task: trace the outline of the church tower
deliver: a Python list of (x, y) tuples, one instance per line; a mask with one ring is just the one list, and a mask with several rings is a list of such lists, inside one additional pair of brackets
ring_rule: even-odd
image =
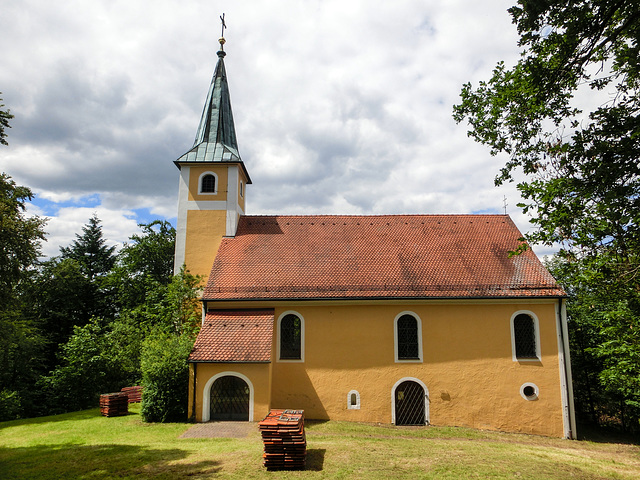
[(235, 236), (239, 217), (244, 214), (246, 187), (251, 181), (243, 161), (239, 155), (224, 62), (225, 53), (223, 47), (225, 40), (223, 36), (219, 41), (218, 60), (208, 93), (193, 147), (174, 162), (180, 170), (180, 176), (174, 273), (178, 273), (183, 263), (192, 274), (208, 276), (222, 238)]

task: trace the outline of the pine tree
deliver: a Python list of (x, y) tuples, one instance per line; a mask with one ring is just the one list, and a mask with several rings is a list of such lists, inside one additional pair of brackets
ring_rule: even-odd
[(82, 267), (83, 271), (92, 282), (96, 277), (105, 275), (111, 270), (114, 265), (116, 258), (114, 254), (115, 246), (107, 247), (103, 234), (100, 220), (95, 213), (86, 225), (82, 227), (83, 235), (76, 234), (76, 238), (70, 246), (60, 248), (62, 259), (75, 259)]

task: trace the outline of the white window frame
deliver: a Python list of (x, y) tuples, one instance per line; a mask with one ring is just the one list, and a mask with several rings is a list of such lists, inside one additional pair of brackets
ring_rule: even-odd
[[(396, 316), (393, 323), (394, 343), (394, 353), (395, 363), (423, 363), (423, 352), (422, 329), (422, 320), (415, 312), (409, 311), (403, 311)], [(397, 324), (399, 319), (405, 315), (409, 315), (415, 318), (417, 325), (418, 347), (418, 359), (400, 359), (398, 352), (398, 337)]]
[(202, 422), (208, 422), (210, 419), (210, 391), (215, 381), (219, 378), (225, 376), (234, 376), (240, 378), (246, 382), (250, 390), (249, 397), (249, 421), (252, 422), (254, 413), (254, 388), (252, 383), (248, 377), (241, 373), (232, 371), (224, 371), (212, 376), (205, 385), (203, 391), (202, 414)]
[[(278, 362), (295, 363), (303, 363), (305, 358), (305, 321), (302, 315), (296, 311), (291, 310), (283, 312), (278, 318), (277, 323), (277, 338), (276, 345), (277, 353), (276, 357)], [(301, 346), (300, 359), (280, 359), (281, 339), (281, 322), (284, 317), (291, 314), (296, 316), (300, 319), (301, 325), (301, 336), (300, 340)]]
[[(519, 310), (512, 314), (510, 321), (512, 356), (512, 360), (515, 362), (540, 362), (542, 358), (541, 353), (539, 322), (539, 320), (535, 313), (529, 310)], [(525, 314), (529, 316), (533, 319), (536, 348), (536, 358), (520, 358), (516, 356), (516, 347), (515, 336), (514, 321), (517, 316), (522, 314)]]
[[(523, 384), (520, 388), (520, 394), (522, 398), (528, 401), (534, 401), (538, 400), (539, 396), (539, 389), (537, 385), (533, 383), (529, 382)], [(534, 394), (530, 396), (527, 396), (524, 392), (525, 388), (528, 388), (526, 387), (530, 387), (534, 389)]]
[[(199, 177), (198, 182), (198, 194), (201, 195), (217, 195), (218, 193), (219, 181), (218, 176), (215, 172), (209, 171), (207, 171), (202, 173)], [(202, 184), (203, 178), (207, 175), (213, 175), (215, 179), (215, 187), (214, 192), (203, 192), (202, 189)]]
[[(358, 391), (356, 390), (350, 390), (347, 396), (347, 409), (352, 410), (359, 410), (361, 405), (360, 400), (360, 395)], [(352, 404), (351, 399), (352, 395), (354, 395), (355, 393), (356, 399), (356, 405)]]

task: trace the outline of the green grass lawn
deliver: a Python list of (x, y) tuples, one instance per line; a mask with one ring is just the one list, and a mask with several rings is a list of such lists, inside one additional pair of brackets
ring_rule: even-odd
[(632, 444), (560, 440), (534, 436), (488, 432), (457, 428), (380, 426), (339, 422), (307, 422), (308, 466), (307, 471), (285, 472), (267, 472), (261, 464), (262, 443), (257, 428), (249, 437), (240, 439), (202, 439), (178, 438), (191, 426), (186, 424), (145, 424), (140, 419), (138, 406), (134, 404), (128, 417), (103, 418), (96, 409), (56, 416), (0, 423), (0, 479), (40, 479), (185, 478), (352, 478), (393, 480), (398, 478), (453, 479), (485, 478), (496, 479), (640, 479), (640, 446)]

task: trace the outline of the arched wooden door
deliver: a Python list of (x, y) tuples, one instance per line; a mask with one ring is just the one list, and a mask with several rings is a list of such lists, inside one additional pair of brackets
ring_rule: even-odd
[(249, 421), (249, 414), (250, 390), (248, 385), (242, 378), (231, 375), (228, 375), (217, 378), (211, 387), (210, 396), (210, 421)]
[(422, 386), (416, 382), (408, 380), (399, 384), (396, 388), (394, 393), (395, 401), (395, 421), (396, 425), (426, 425), (425, 402), (426, 397), (425, 392)]

